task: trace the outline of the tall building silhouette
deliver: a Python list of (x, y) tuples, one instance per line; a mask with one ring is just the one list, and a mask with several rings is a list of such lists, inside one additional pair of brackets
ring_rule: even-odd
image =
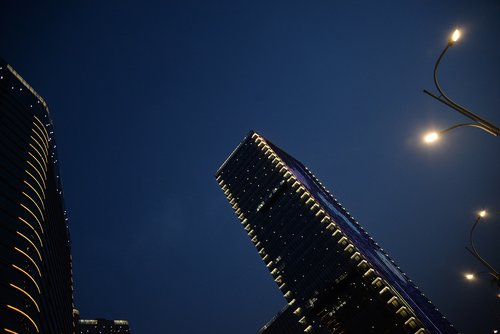
[(23, 333), (69, 334), (74, 332), (72, 270), (69, 235), (58, 167), (53, 128), (46, 103), (33, 89), (10, 65), (0, 59), (0, 333)]
[(258, 332), (267, 334), (281, 333), (458, 333), (453, 327), (378, 245), (323, 186), (304, 165), (255, 132), (250, 132), (231, 154), (216, 173), (216, 179), (286, 300), (288, 304)]

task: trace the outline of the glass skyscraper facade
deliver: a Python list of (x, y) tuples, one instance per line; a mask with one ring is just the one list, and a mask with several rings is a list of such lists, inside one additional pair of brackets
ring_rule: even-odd
[(255, 132), (250, 132), (216, 172), (216, 179), (286, 300), (288, 305), (258, 332), (264, 334), (287, 333), (458, 333), (454, 328), (378, 245), (324, 187), (304, 165)]
[(63, 334), (74, 333), (75, 325), (73, 318), (73, 289), (69, 234), (58, 165), (53, 126), (46, 103), (18, 73), (0, 58), (0, 333), (32, 333)]

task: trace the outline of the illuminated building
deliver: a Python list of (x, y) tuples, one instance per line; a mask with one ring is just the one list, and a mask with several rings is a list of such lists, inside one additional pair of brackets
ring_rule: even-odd
[(124, 320), (116, 320), (94, 319), (93, 320), (79, 319), (77, 325), (77, 333), (80, 334), (129, 334), (130, 332), (128, 321)]
[(287, 302), (284, 309), (259, 331), (263, 334), (291, 333), (458, 333), (453, 327), (377, 244), (324, 187), (304, 165), (255, 132), (250, 132), (232, 153), (216, 173), (216, 179)]
[(19, 333), (68, 334), (74, 332), (72, 274), (69, 235), (59, 174), (53, 128), (46, 103), (12, 67), (0, 58), (0, 333)]

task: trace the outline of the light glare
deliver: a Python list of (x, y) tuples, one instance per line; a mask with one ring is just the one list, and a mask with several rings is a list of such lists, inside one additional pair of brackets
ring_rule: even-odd
[(427, 143), (432, 143), (438, 140), (439, 138), (439, 134), (436, 132), (432, 132), (427, 134), (424, 136), (424, 142)]
[(453, 33), (451, 39), (454, 42), (458, 41), (461, 35), (461, 33), (459, 29), (456, 29)]
[(485, 217), (487, 213), (485, 210), (483, 210), (479, 212), (479, 216), (481, 217)]
[(468, 273), (464, 275), (467, 280), (471, 280), (475, 279), (475, 278), (474, 274), (470, 273)]

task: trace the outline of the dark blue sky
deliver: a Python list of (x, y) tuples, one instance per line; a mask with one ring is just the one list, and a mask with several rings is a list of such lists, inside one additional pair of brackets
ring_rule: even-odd
[[(47, 100), (55, 126), (67, 209), (70, 215), (76, 303), (84, 318), (100, 317), (129, 319), (134, 333), (254, 333), (286, 303), (212, 176), (249, 129), (255, 129), (307, 165), (437, 306), (463, 333), (489, 333), (499, 322), (498, 290), (490, 286), (486, 276), (472, 285), (461, 278), (464, 271), (484, 269), (464, 250), (469, 230), (479, 209), (500, 210), (500, 140), (471, 127), (454, 131), (434, 148), (421, 145), (421, 134), (430, 128), (443, 128), (468, 120), (422, 93), (422, 88), (433, 89), (432, 66), (455, 26), (464, 28), (463, 39), (449, 51), (440, 68), (441, 83), (449, 95), (490, 121), (500, 124), (500, 3), (496, 1), (222, 1), (134, 2), (130, 1), (34, 2), (4, 0), (0, 13), (0, 54)], [(477, 230), (477, 244), (482, 254), (499, 268), (500, 213), (485, 220)]]

